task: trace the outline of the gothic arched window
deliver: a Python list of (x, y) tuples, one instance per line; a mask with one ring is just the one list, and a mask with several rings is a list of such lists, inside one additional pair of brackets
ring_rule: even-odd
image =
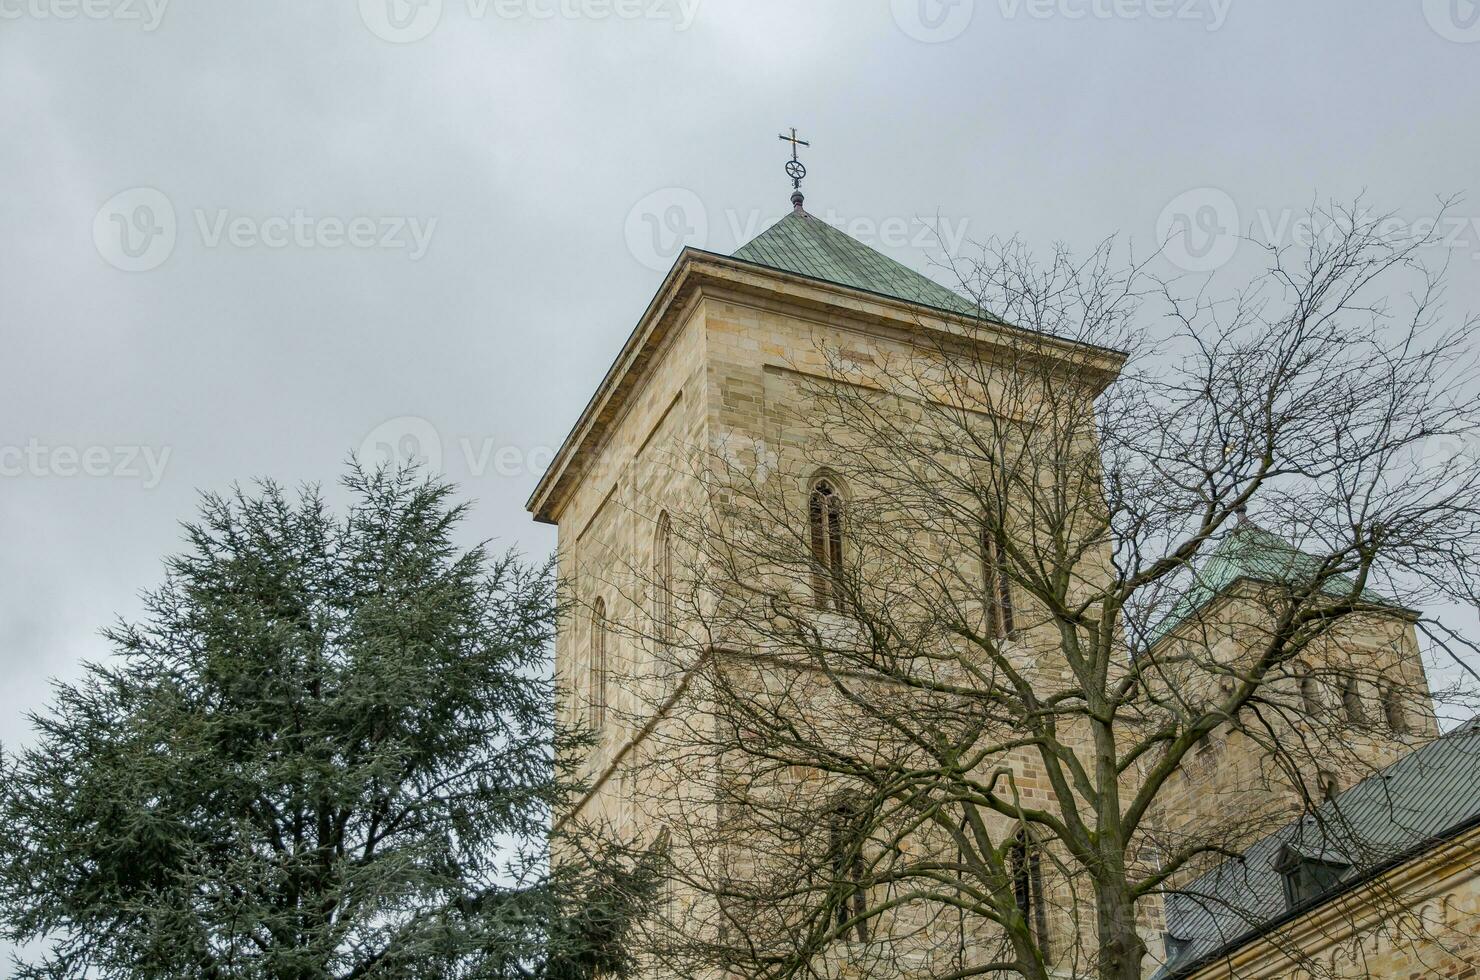
[(860, 943), (868, 940), (867, 902), (864, 887), (865, 865), (861, 845), (860, 815), (856, 805), (849, 800), (835, 806), (829, 817), (829, 864), (833, 882), (839, 896), (834, 915), (835, 925), (841, 929), (853, 920), (855, 936)]
[(1011, 876), (1016, 906), (1032, 933), (1045, 960), (1049, 958), (1047, 910), (1045, 899), (1040, 848), (1031, 838), (1025, 827), (1015, 836), (1008, 852), (1008, 869)]
[(608, 628), (605, 600), (598, 597), (593, 606), (591, 616), (591, 667), (588, 679), (589, 687), (588, 696), (591, 726), (599, 731), (605, 724), (607, 703), (608, 661)]
[(1347, 720), (1351, 725), (1359, 727), (1365, 725), (1367, 720), (1365, 708), (1362, 698), (1359, 680), (1355, 674), (1347, 674), (1343, 680), (1342, 693), (1342, 704)]
[(1309, 717), (1318, 717), (1324, 714), (1325, 704), (1320, 681), (1313, 670), (1307, 670), (1302, 676), (1300, 682), (1300, 690), (1304, 711)]
[(1382, 688), (1382, 698), (1384, 714), (1389, 728), (1394, 734), (1405, 734), (1408, 730), (1408, 724), (1402, 700), (1402, 695), (1398, 685), (1388, 684)]
[(982, 532), (982, 556), (986, 602), (989, 613), (989, 625), (996, 639), (1006, 639), (1015, 632), (1014, 608), (1007, 556), (999, 546), (995, 536), (989, 528)]
[(824, 609), (840, 609), (841, 603), (839, 584), (843, 573), (844, 517), (844, 500), (832, 480), (821, 478), (813, 483), (809, 497), (810, 544), (813, 563), (813, 582), (814, 596), (817, 606)]
[(654, 542), (653, 571), (654, 604), (653, 613), (654, 635), (660, 644), (668, 644), (672, 639), (674, 616), (672, 533), (670, 516), (665, 510), (658, 519)]

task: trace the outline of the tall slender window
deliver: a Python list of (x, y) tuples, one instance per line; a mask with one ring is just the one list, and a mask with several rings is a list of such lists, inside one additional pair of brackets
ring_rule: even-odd
[(995, 535), (988, 529), (983, 531), (982, 547), (986, 600), (990, 613), (990, 626), (996, 639), (1005, 639), (1011, 636), (1015, 630), (1013, 601), (1007, 557), (998, 546)]
[(834, 808), (829, 818), (829, 860), (834, 886), (840, 895), (835, 912), (835, 925), (841, 929), (853, 919), (855, 936), (860, 943), (868, 941), (867, 904), (863, 881), (865, 874), (864, 859), (861, 848), (858, 810), (852, 803), (843, 803)]
[(1313, 717), (1318, 717), (1324, 714), (1324, 698), (1322, 694), (1320, 681), (1312, 670), (1308, 670), (1301, 676), (1300, 689), (1304, 710), (1307, 715)]
[(1344, 678), (1342, 692), (1342, 703), (1348, 722), (1355, 726), (1365, 725), (1367, 720), (1358, 679), (1355, 674), (1349, 674)]
[(813, 563), (813, 581), (814, 595), (817, 606), (824, 609), (841, 609), (841, 602), (839, 585), (843, 573), (844, 507), (842, 498), (833, 483), (825, 478), (813, 483), (809, 501), (810, 538)]
[(653, 615), (654, 621), (654, 634), (658, 642), (665, 645), (671, 642), (674, 624), (672, 533), (670, 516), (665, 510), (658, 518), (654, 547), (653, 581), (655, 590)]
[(608, 653), (606, 605), (603, 598), (597, 598), (592, 609), (591, 622), (591, 668), (588, 680), (589, 688), (590, 722), (593, 728), (600, 730), (605, 725), (607, 702)]
[(1394, 684), (1385, 684), (1382, 690), (1383, 711), (1389, 728), (1394, 734), (1405, 734), (1408, 730), (1408, 724), (1402, 700), (1402, 694), (1400, 688)]
[(1017, 834), (1009, 851), (1009, 868), (1012, 878), (1015, 902), (1019, 911), (1032, 933), (1045, 960), (1050, 957), (1048, 927), (1041, 859), (1041, 850), (1029, 835), (1027, 829), (1023, 828)]
[(1318, 773), (1317, 782), (1322, 800), (1328, 802), (1335, 799), (1340, 791), (1339, 780), (1335, 774), (1327, 770), (1323, 770)]

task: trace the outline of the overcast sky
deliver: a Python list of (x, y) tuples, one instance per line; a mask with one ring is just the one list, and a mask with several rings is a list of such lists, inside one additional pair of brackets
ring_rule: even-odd
[(24, 713), (46, 702), (48, 681), (106, 653), (97, 629), (138, 609), (137, 592), (155, 584), (200, 491), (255, 477), (332, 482), (350, 451), (411, 443), (434, 455), (478, 502), (469, 534), (545, 554), (554, 536), (526, 516), (522, 503), (685, 241), (728, 252), (786, 211), (784, 126), (810, 137), (808, 207), (905, 262), (928, 269), (920, 218), (966, 239), (1021, 232), (1034, 241), (1086, 243), (1116, 231), (1148, 244), (1178, 221), (1201, 236), (1178, 260), (1208, 269), (1235, 257), (1221, 227), (1288, 233), (1287, 216), (1316, 194), (1344, 197), (1366, 189), (1373, 204), (1424, 219), (1436, 194), (1469, 193), (1449, 239), (1454, 311), (1480, 309), (1480, 9), (1468, 0), (922, 0), (263, 0), (240, 4), (144, 0), (0, 0), (1, 355), (5, 369), (0, 395), (0, 743), (25, 739)]

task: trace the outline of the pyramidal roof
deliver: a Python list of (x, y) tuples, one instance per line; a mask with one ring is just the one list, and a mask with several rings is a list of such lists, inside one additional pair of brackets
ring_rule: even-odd
[[(1194, 572), (1191, 586), (1180, 598), (1168, 614), (1148, 633), (1147, 646), (1154, 646), (1237, 581), (1250, 580), (1273, 584), (1298, 586), (1313, 581), (1321, 572), (1323, 560), (1302, 551), (1289, 541), (1248, 521), (1242, 521), (1217, 546)], [(1349, 576), (1335, 575), (1323, 582), (1321, 592), (1338, 597), (1349, 593), (1355, 583)], [(1380, 605), (1397, 606), (1370, 588), (1363, 588), (1362, 599)]]
[(902, 264), (865, 245), (799, 207), (736, 252), (734, 258), (814, 279), (850, 287), (953, 313), (971, 316), (983, 315), (976, 304)]

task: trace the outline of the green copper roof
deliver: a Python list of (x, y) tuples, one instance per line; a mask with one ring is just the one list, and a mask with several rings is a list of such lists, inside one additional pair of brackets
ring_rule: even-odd
[[(1194, 972), (1216, 957), (1225, 956), (1277, 924), (1330, 900), (1335, 894), (1434, 847), (1480, 821), (1480, 722), (1479, 718), (1419, 748), (1278, 831), (1166, 897), (1165, 927), (1174, 944), (1170, 963), (1160, 968), (1153, 980)], [(1291, 910), (1277, 868), (1282, 849), (1346, 866), (1339, 881), (1323, 894)]]
[(981, 315), (976, 304), (917, 272), (865, 245), (816, 217), (799, 210), (787, 216), (735, 253), (735, 258), (791, 273), (871, 292), (946, 311), (973, 316)]
[[(1148, 634), (1148, 647), (1155, 645), (1235, 582), (1245, 580), (1294, 585), (1313, 579), (1321, 568), (1321, 560), (1303, 552), (1284, 538), (1246, 522), (1234, 529), (1195, 570), (1191, 587), (1180, 597), (1171, 610)], [(1345, 595), (1354, 583), (1346, 576), (1333, 576), (1325, 582), (1321, 592), (1332, 595)], [(1366, 589), (1362, 597), (1371, 602), (1391, 605), (1389, 601)]]

